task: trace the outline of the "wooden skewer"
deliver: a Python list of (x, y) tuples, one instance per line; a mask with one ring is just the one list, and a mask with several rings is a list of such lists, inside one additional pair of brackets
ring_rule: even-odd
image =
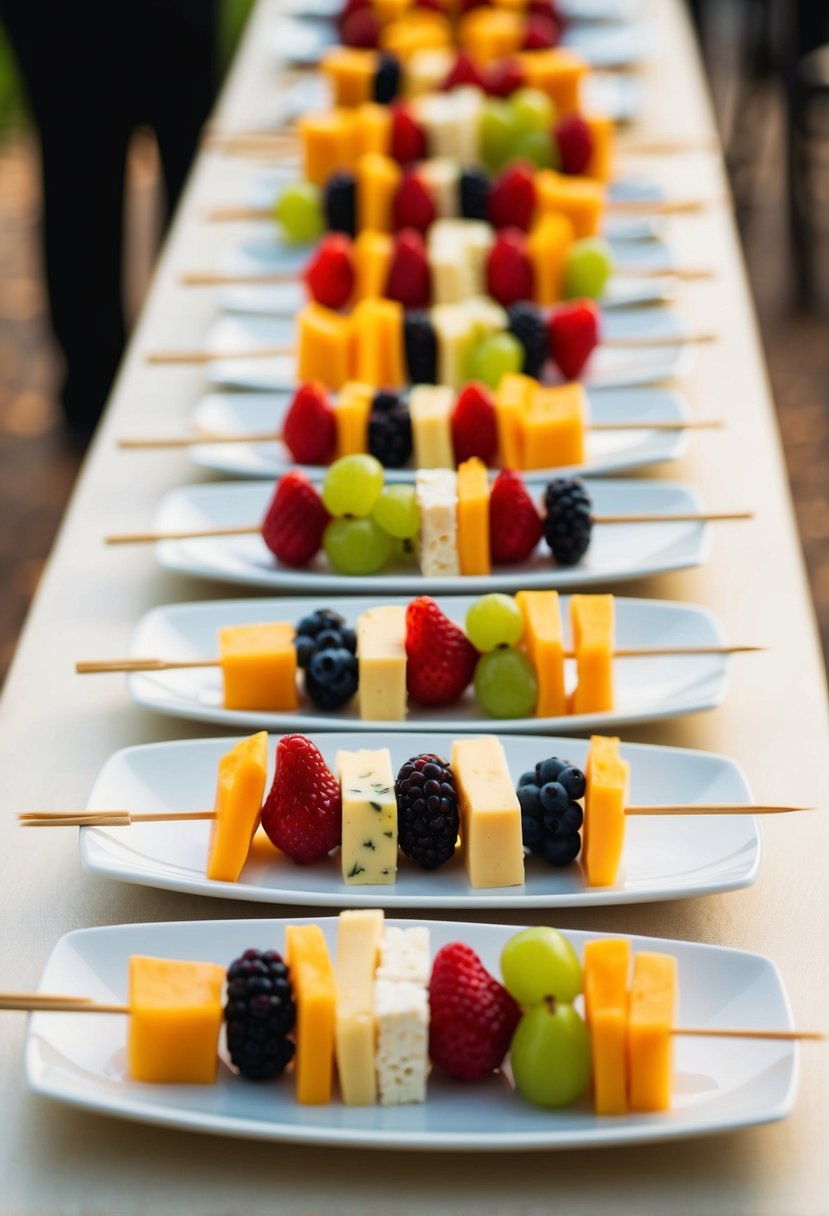
[(256, 285), (277, 285), (296, 282), (299, 278), (295, 272), (260, 272), (246, 273), (220, 272), (209, 270), (184, 271), (180, 276), (180, 282), (186, 286)]
[(39, 1011), (85, 1013), (130, 1014), (130, 1008), (124, 1005), (95, 1002), (88, 998), (63, 997), (23, 992), (25, 993), (0, 993), (0, 1010), (15, 1010), (31, 1012)]
[(738, 1038), (759, 1040), (792, 1042), (801, 1041), (825, 1041), (827, 1036), (824, 1032), (754, 1028), (724, 1027), (675, 1027), (671, 1029), (671, 1035), (678, 1036), (716, 1038)]
[[(261, 525), (250, 525), (197, 529), (141, 532), (109, 535), (103, 539), (107, 545), (122, 545), (138, 543), (154, 543), (173, 540), (185, 540), (260, 535)], [(592, 516), (592, 522), (597, 525), (620, 524), (693, 522), (697, 523), (747, 520), (753, 518), (754, 513), (749, 511), (717, 512), (701, 511), (663, 514), (649, 513), (633, 513), (609, 516)]]
[(759, 804), (702, 803), (679, 805), (670, 804), (656, 805), (625, 805), (624, 814), (632, 816), (718, 815), (744, 815), (790, 813), (806, 811), (814, 811), (814, 807)]
[[(181, 448), (198, 445), (281, 442), (283, 437), (280, 433), (271, 431), (235, 434), (197, 433), (187, 436), (164, 436), (136, 438), (122, 438), (117, 441), (118, 448), (130, 450)], [(634, 431), (641, 430), (672, 431), (720, 429), (725, 425), (722, 419), (689, 419), (685, 420), (629, 420), (617, 422), (587, 423), (587, 429), (597, 432)]]

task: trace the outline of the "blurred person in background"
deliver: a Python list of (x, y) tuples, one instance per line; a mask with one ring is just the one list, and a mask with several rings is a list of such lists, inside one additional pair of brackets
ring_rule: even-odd
[(122, 284), (125, 169), (129, 142), (136, 127), (151, 127), (158, 143), (165, 197), (165, 225), (176, 205), (217, 89), (217, 0), (0, 0), (0, 15), (18, 63), (40, 139), (44, 209), (44, 255), (52, 325), (66, 362), (61, 401), (69, 431), (82, 443), (89, 439), (103, 408), (126, 342)]

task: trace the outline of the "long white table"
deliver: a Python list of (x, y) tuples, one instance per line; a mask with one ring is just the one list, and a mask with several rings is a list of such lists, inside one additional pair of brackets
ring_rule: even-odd
[[(104, 549), (103, 532), (144, 528), (164, 490), (199, 477), (181, 453), (133, 454), (116, 451), (116, 436), (179, 427), (206, 386), (199, 368), (146, 366), (142, 353), (150, 348), (200, 345), (216, 307), (212, 291), (182, 289), (179, 271), (212, 264), (241, 229), (204, 222), (208, 204), (237, 201), (254, 169), (244, 160), (205, 155), (199, 160), (107, 412), (29, 617), (1, 705), (0, 988), (32, 988), (57, 937), (79, 927), (131, 921), (245, 917), (253, 908), (95, 880), (81, 872), (74, 832), (23, 833), (13, 819), (19, 809), (82, 806), (100, 765), (117, 747), (206, 733), (204, 728), (142, 712), (129, 704), (121, 677), (81, 679), (72, 672), (76, 658), (124, 654), (135, 621), (154, 604), (223, 595), (223, 590), (164, 574), (147, 548)], [(718, 527), (711, 560), (704, 568), (631, 586), (626, 592), (700, 601), (716, 611), (732, 641), (770, 643), (769, 653), (736, 659), (728, 700), (718, 712), (627, 733), (631, 739), (719, 750), (741, 761), (759, 798), (814, 803), (824, 813), (763, 822), (764, 860), (761, 878), (749, 891), (693, 901), (558, 914), (558, 924), (722, 943), (770, 954), (783, 972), (799, 1026), (826, 1028), (829, 776), (826, 693), (823, 668), (752, 307), (729, 209), (723, 204), (700, 216), (675, 219), (670, 231), (683, 259), (716, 266), (716, 280), (687, 285), (682, 310), (697, 327), (718, 329), (722, 342), (701, 352), (685, 389), (698, 414), (725, 416), (728, 430), (694, 436), (688, 457), (666, 475), (695, 482), (712, 506), (757, 508), (753, 523)], [(724, 1137), (662, 1146), (547, 1156), (402, 1155), (271, 1146), (171, 1132), (75, 1112), (29, 1096), (23, 1074), (24, 1017), (5, 1014), (0, 1045), (0, 1212), (18, 1214), (196, 1212), (201, 1216), (277, 1210), (289, 1216), (317, 1213), (539, 1213), (722, 1214), (790, 1216), (825, 1213), (829, 1053), (818, 1045), (804, 1049), (796, 1113), (783, 1124)], [(693, 40), (679, 0), (653, 0), (656, 54), (645, 72), (647, 107), (640, 132), (711, 135), (712, 120)], [(218, 108), (223, 128), (262, 125), (277, 82), (263, 35), (279, 4), (261, 0)], [(673, 192), (726, 196), (720, 158), (701, 152), (646, 163)]]

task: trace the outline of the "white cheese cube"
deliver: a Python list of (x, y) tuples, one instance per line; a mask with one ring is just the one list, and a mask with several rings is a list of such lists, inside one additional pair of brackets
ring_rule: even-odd
[(424, 1102), (426, 1095), (426, 1084), (429, 1070), (428, 1043), (429, 1009), (427, 992), (425, 986), (407, 981), (397, 982), (378, 978), (375, 982), (375, 1012), (377, 1027), (377, 1046), (376, 1053), (377, 1087), (381, 1105), (389, 1106)]
[(457, 533), (457, 476), (453, 469), (421, 469), (416, 472), (416, 496), (420, 514), (420, 531), (418, 541), (418, 559), (424, 577), (450, 577), (460, 575)]
[(387, 926), (380, 943), (380, 950), (376, 978), (394, 981), (407, 981), (427, 985), (431, 974), (429, 929), (417, 926), (405, 930), (395, 926)]

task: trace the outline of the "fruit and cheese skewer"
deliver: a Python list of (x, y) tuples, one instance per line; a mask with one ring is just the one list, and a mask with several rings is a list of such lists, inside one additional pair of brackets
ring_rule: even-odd
[(462, 1082), (477, 1081), (508, 1064), (521, 1097), (545, 1109), (568, 1106), (592, 1089), (596, 1114), (657, 1113), (671, 1108), (673, 1080), (672, 1041), (675, 1036), (751, 1038), (793, 1042), (824, 1039), (823, 1033), (759, 1027), (677, 1026), (678, 972), (676, 956), (650, 951), (632, 952), (626, 938), (592, 939), (585, 943), (582, 962), (568, 938), (550, 926), (524, 929), (507, 940), (499, 957), (502, 982), (489, 972), (474, 950), (462, 941), (445, 944), (432, 959), (429, 928), (387, 926), (381, 910), (355, 910), (340, 913), (334, 959), (319, 924), (285, 925), (283, 951), (250, 947), (225, 968), (218, 964), (134, 955), (129, 958), (127, 1003), (98, 1003), (88, 998), (32, 993), (0, 993), (2, 1010), (127, 1015), (127, 1077), (145, 1084), (210, 1084), (216, 1082), (222, 1026), (231, 1066), (249, 1082), (273, 1082), (291, 1068), (297, 1104), (319, 1106), (332, 1103), (336, 1070), (343, 1106), (386, 1107), (424, 1103), (431, 1066)]
[(525, 851), (555, 867), (567, 867), (579, 857), (586, 887), (608, 887), (616, 883), (622, 856), (627, 815), (722, 815), (794, 812), (804, 807), (720, 803), (632, 805), (627, 802), (629, 765), (619, 757), (619, 739), (593, 736), (584, 771), (557, 756), (541, 759), (515, 783), (501, 743), (490, 736), (455, 740), (449, 762), (438, 752), (411, 756), (395, 775), (389, 748), (338, 751), (333, 772), (312, 740), (302, 735), (286, 735), (277, 742), (273, 783), (266, 799), (267, 735), (261, 732), (242, 741), (220, 758), (213, 811), (132, 812), (105, 809), (81, 812), (26, 812), (17, 817), (24, 827), (113, 826), (212, 819), (205, 872), (209, 881), (238, 882), (259, 827), (281, 854), (301, 865), (323, 860), (339, 848), (343, 881), (350, 886), (389, 885), (396, 881), (400, 851), (424, 871), (436, 870), (458, 856), (464, 861), (471, 887), (490, 889), (525, 884)]
[[(758, 646), (703, 645), (659, 647), (620, 647), (616, 645), (613, 595), (571, 595), (569, 604), (573, 649), (565, 649), (558, 593), (554, 591), (519, 591), (515, 597), (496, 593), (481, 597), (469, 607), (464, 630), (449, 619), (431, 597), (421, 596), (404, 605), (381, 605), (361, 614), (354, 630), (333, 610), (321, 609), (293, 625), (288, 621), (230, 626), (219, 630), (217, 657), (184, 660), (149, 658), (78, 662), (79, 675), (220, 667), (223, 680), (223, 702), (225, 709), (264, 712), (295, 712), (299, 705), (298, 671), (303, 671), (303, 694), (314, 706), (326, 712), (341, 709), (356, 695), (360, 717), (366, 721), (406, 721), (409, 701), (418, 706), (448, 706), (459, 700), (472, 683), (478, 704), (493, 718), (551, 717), (610, 712), (614, 708), (613, 673), (614, 659), (757, 652)], [(567, 692), (565, 659), (575, 658), (576, 684)]]

